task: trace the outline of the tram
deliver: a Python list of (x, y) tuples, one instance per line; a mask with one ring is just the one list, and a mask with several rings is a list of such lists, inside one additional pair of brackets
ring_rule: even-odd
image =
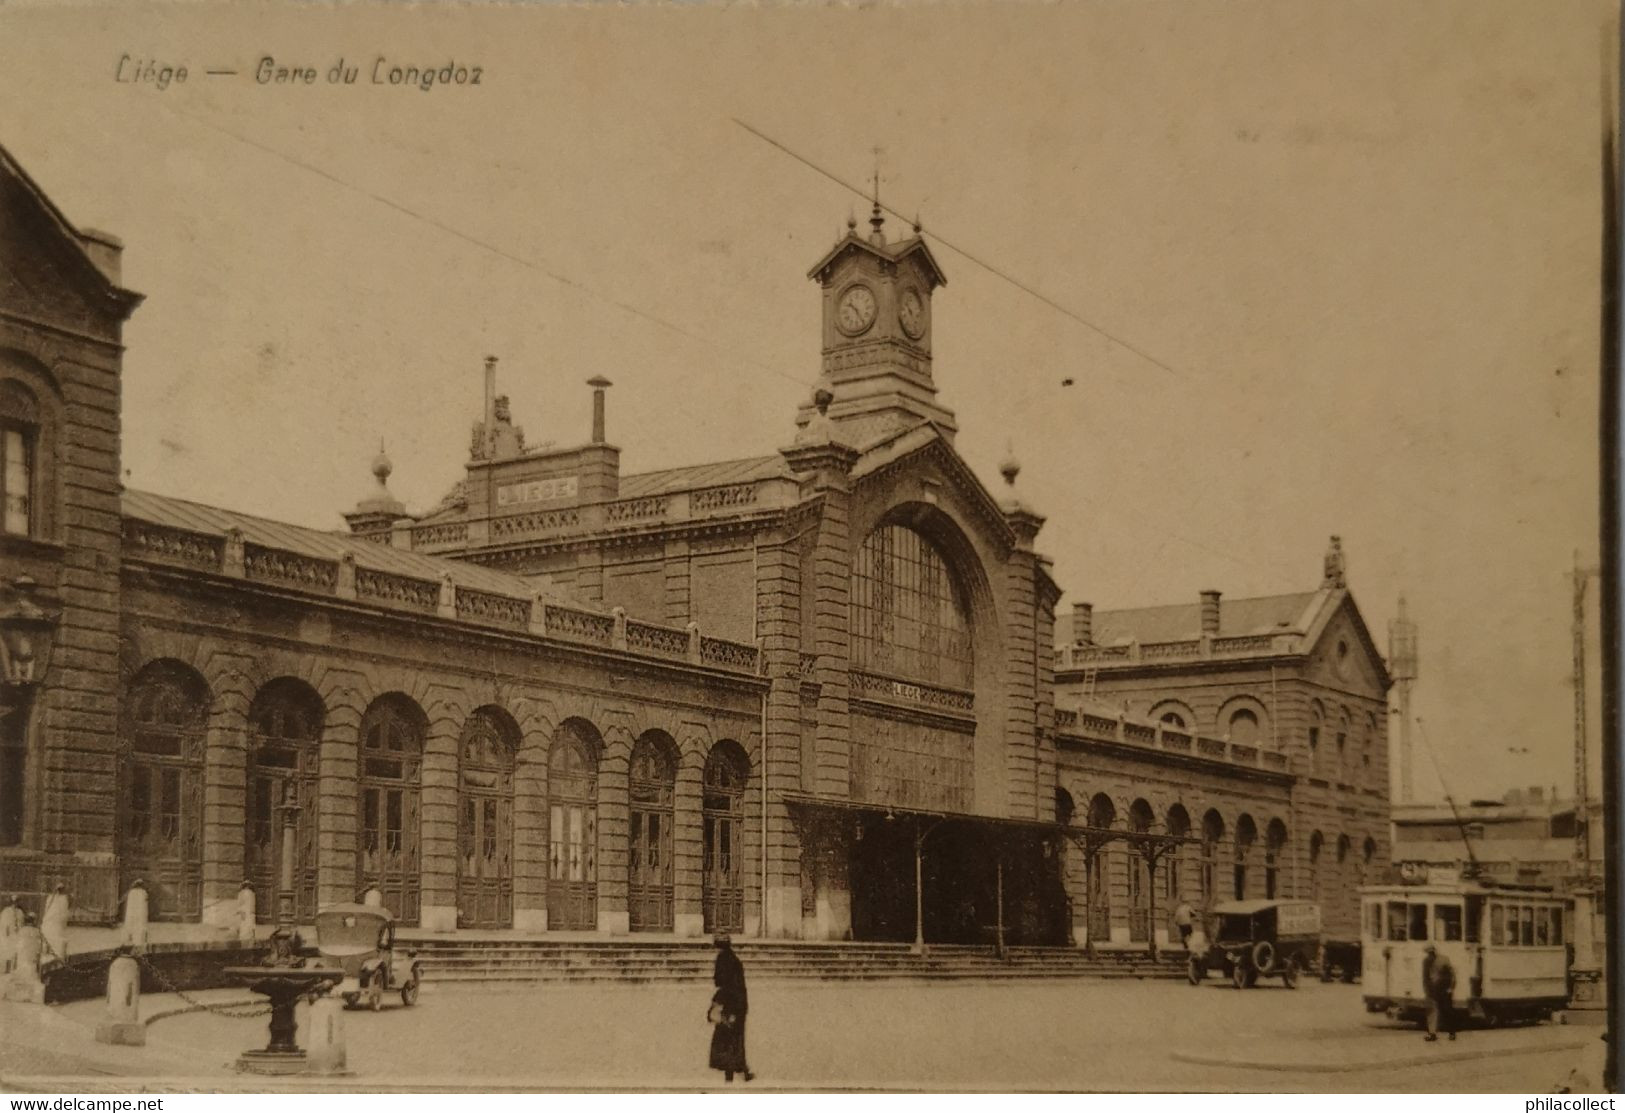
[(1494, 884), (1473, 879), (1431, 877), (1423, 883), (1362, 887), (1362, 985), (1367, 1012), (1384, 1012), (1397, 1019), (1420, 1020), (1428, 1008), (1421, 975), (1426, 946), (1431, 945), (1456, 968), (1455, 1004), (1467, 1017), (1487, 1024), (1548, 1019), (1569, 1004), (1568, 902), (1547, 887)]

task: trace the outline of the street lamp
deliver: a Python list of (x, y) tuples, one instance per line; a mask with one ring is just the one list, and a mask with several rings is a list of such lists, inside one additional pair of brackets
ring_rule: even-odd
[(51, 608), (55, 601), (39, 597), (39, 586), (30, 576), (24, 575), (12, 580), (10, 596), (0, 608), (0, 683), (10, 686), (32, 686), (43, 682), (60, 614)]

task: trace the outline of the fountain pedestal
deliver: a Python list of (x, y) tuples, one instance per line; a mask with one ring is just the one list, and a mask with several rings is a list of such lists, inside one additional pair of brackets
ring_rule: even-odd
[(245, 983), (252, 991), (268, 998), (272, 1009), (269, 1027), (270, 1041), (264, 1049), (253, 1049), (243, 1052), (236, 1063), (239, 1070), (265, 1074), (299, 1074), (306, 1070), (306, 1054), (296, 1043), (297, 1024), (294, 1018), (295, 1007), (301, 999), (323, 991), (343, 979), (343, 970), (322, 968), (251, 966), (227, 968), (224, 973)]

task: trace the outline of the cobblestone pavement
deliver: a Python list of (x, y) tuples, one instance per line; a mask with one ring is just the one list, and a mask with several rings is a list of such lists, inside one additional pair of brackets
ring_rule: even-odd
[[(1068, 980), (1036, 984), (820, 984), (766, 981), (752, 986), (748, 1044), (758, 1087), (787, 1088), (1385, 1091), (1548, 1092), (1580, 1062), (1601, 1029), (1549, 1025), (1464, 1033), (1458, 1042), (1425, 1043), (1419, 1032), (1364, 1013), (1357, 986), (1307, 984), (1294, 991), (1267, 986), (1247, 991), (1170, 982)], [(436, 1083), (488, 1088), (640, 1087), (682, 1090), (723, 1084), (705, 1067), (710, 1029), (703, 1018), (710, 995), (703, 986), (430, 986), (416, 1007), (345, 1013), (353, 1085)], [(228, 1064), (242, 1049), (264, 1045), (265, 1022), (189, 1014), (161, 1019), (150, 1027), (148, 1049), (120, 1049), (99, 1068), (107, 1073), (173, 1077), (168, 1065), (186, 1060), (195, 1078), (229, 1078)], [(67, 1067), (13, 1052), (0, 1059), (15, 1074), (58, 1074)], [(101, 1005), (90, 1001), (53, 1010), (63, 1019), (93, 1028)], [(98, 1046), (54, 1037), (49, 1054), (92, 1058)], [(148, 996), (142, 1012), (150, 1016), (175, 1003), (164, 996)], [(145, 1054), (159, 1070), (140, 1067)], [(221, 991), (222, 1001), (243, 995)]]

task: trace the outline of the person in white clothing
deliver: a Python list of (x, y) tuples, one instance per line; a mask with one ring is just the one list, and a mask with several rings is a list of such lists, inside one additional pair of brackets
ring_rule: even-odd
[(69, 897), (65, 885), (59, 882), (46, 899), (40, 922), (40, 929), (45, 949), (41, 959), (42, 963), (60, 962), (65, 963), (68, 957), (67, 931), (69, 916)]

